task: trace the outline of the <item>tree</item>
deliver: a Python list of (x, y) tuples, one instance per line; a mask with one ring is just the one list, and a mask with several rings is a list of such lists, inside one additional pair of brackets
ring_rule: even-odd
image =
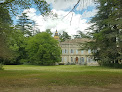
[(99, 5), (98, 8), (99, 10), (96, 16), (92, 18), (91, 23), (93, 23), (93, 25), (89, 28), (93, 30), (93, 32), (91, 34), (92, 38), (93, 36), (93, 41), (91, 42), (89, 42), (84, 45), (88, 50), (89, 47), (92, 51), (95, 57), (95, 59), (99, 60), (101, 65), (113, 66), (115, 65), (119, 66), (120, 65), (119, 61), (121, 61), (122, 53), (122, 36), (121, 38), (122, 32), (122, 28), (120, 20), (121, 22), (122, 20), (122, 1), (120, 0), (98, 0)]
[(26, 14), (27, 13), (22, 13), (21, 17), (20, 15), (19, 17), (17, 25), (19, 28), (23, 33), (24, 34), (26, 35), (33, 36), (31, 35), (35, 33), (32, 31), (34, 31), (33, 27), (35, 23), (34, 22), (33, 20), (30, 20)]
[(71, 39), (71, 35), (70, 37), (67, 32), (63, 31), (63, 34), (59, 34), (60, 41), (62, 42), (66, 40), (67, 39)]
[(7, 34), (10, 34), (10, 30), (12, 30), (12, 27), (9, 27), (10, 24), (12, 24), (12, 22), (11, 18), (9, 14), (9, 11), (5, 8), (7, 7), (0, 6), (0, 60), (2, 58), (6, 58), (10, 56), (9, 54), (10, 54), (8, 49), (6, 45), (6, 40)]
[(11, 34), (9, 36), (7, 42), (9, 49), (10, 49), (13, 56), (12, 58), (8, 59), (3, 63), (5, 64), (22, 64), (24, 63), (20, 61), (23, 59), (26, 59), (26, 53), (25, 49), (26, 45), (26, 41), (27, 39), (20, 30), (14, 29), (16, 30), (12, 30)]
[(29, 40), (27, 41), (27, 45), (26, 49), (28, 57), (28, 62), (32, 64), (45, 65), (52, 65), (56, 63), (54, 62), (60, 62), (61, 60), (61, 56), (60, 58), (61, 52), (61, 48), (57, 45), (59, 44), (58, 41), (55, 40), (49, 33), (43, 32), (42, 33), (38, 33), (38, 34), (32, 37), (29, 37)]
[(92, 38), (87, 34), (83, 33), (82, 31), (78, 31), (78, 32), (80, 36), (80, 38)]
[(0, 59), (3, 58), (7, 58), (10, 54), (6, 45), (6, 38), (10, 33), (11, 35), (11, 31), (9, 31), (14, 29), (11, 27), (12, 23), (11, 15), (16, 15), (21, 11), (23, 11), (23, 9), (28, 9), (32, 7), (33, 5), (39, 10), (41, 14), (44, 14), (50, 11), (49, 5), (45, 2), (47, 1), (41, 0), (3, 0), (3, 2), (0, 1)]
[(49, 12), (50, 11), (49, 4), (46, 4), (48, 3), (44, 0), (5, 0), (2, 2), (0, 2), (0, 6), (6, 7), (10, 10), (12, 14), (16, 15), (21, 11), (23, 11), (23, 9), (28, 9), (34, 6), (35, 6), (35, 8), (39, 11), (40, 11), (41, 14), (44, 14)]
[(1, 63), (0, 64), (0, 70), (3, 70), (3, 67)]
[(50, 34), (51, 36), (53, 34), (50, 29), (46, 29), (46, 32)]

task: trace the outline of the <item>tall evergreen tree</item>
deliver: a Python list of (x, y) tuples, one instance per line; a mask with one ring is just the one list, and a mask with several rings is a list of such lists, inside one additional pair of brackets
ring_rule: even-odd
[(11, 29), (12, 28), (8, 26), (11, 24), (12, 24), (12, 22), (11, 18), (9, 14), (9, 12), (6, 7), (5, 7), (2, 5), (0, 5), (0, 60), (1, 58), (5, 58), (9, 57), (9, 52), (6, 45), (6, 40), (7, 34), (9, 34)]
[(119, 65), (122, 60), (122, 21), (122, 0), (98, 0), (99, 5), (98, 8), (99, 10), (96, 16), (92, 18), (91, 23), (93, 23), (93, 25), (89, 28), (93, 30), (93, 32), (91, 34), (94, 40), (91, 42), (87, 42), (89, 43), (84, 44), (84, 48), (85, 47), (92, 49), (93, 54), (94, 52), (95, 59), (99, 60), (101, 65), (110, 65), (112, 66), (116, 64)]
[(35, 23), (34, 22), (34, 21), (29, 19), (26, 13), (22, 13), (21, 17), (20, 15), (19, 17), (17, 25), (23, 33), (24, 34), (31, 36), (33, 35), (31, 34), (35, 33), (32, 31), (34, 31), (33, 27)]
[(66, 40), (67, 39), (71, 39), (71, 36), (66, 32), (64, 30), (62, 34), (59, 34), (60, 41), (62, 41), (62, 42)]
[(78, 31), (78, 32), (80, 36), (80, 38), (92, 38), (87, 34), (83, 33), (82, 31)]

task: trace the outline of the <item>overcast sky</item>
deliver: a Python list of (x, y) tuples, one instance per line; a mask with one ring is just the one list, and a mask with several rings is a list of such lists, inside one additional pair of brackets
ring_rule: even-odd
[[(50, 30), (54, 33), (56, 30), (57, 29), (59, 33), (62, 33), (64, 31), (68, 32), (69, 35), (72, 35), (77, 34), (78, 29), (79, 30), (85, 32), (86, 32), (85, 29), (86, 29), (91, 25), (87, 23), (90, 19), (92, 17), (97, 13), (97, 10), (95, 8), (96, 5), (94, 4), (93, 0), (81, 0), (81, 1), (74, 11), (69, 14), (68, 14), (69, 12), (74, 6), (77, 2), (79, 0), (46, 0), (48, 4), (49, 3), (50, 4), (52, 9), (50, 10), (54, 13), (52, 14), (57, 14), (57, 17), (51, 16), (53, 15), (46, 16), (42, 17), (44, 16), (38, 14), (34, 8), (32, 8), (28, 10), (24, 10), (23, 12), (26, 12), (30, 19), (34, 20), (38, 26), (38, 27), (40, 30), (41, 31), (45, 31), (47, 29), (52, 29)], [(67, 17), (64, 17), (65, 16)]]

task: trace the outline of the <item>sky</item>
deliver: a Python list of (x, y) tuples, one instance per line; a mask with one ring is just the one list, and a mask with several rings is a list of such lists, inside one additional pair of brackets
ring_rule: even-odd
[(88, 23), (92, 17), (96, 14), (98, 10), (97, 11), (96, 6), (93, 1), (94, 0), (80, 0), (80, 2), (74, 10), (70, 13), (69, 13), (77, 2), (79, 0), (46, 0), (49, 5), (50, 3), (51, 8), (51, 12), (55, 15), (57, 15), (57, 17), (51, 15), (51, 14), (47, 16), (43, 16), (39, 14), (38, 13), (36, 10), (37, 9), (31, 8), (27, 10), (27, 9), (22, 12), (27, 13), (27, 17), (28, 15), (30, 19), (35, 21), (37, 26), (36, 27), (41, 31), (45, 31), (47, 29), (51, 29), (51, 33), (52, 31), (54, 34), (57, 29), (58, 33), (63, 33), (61, 32), (65, 31), (70, 35), (75, 35), (79, 33), (76, 31), (80, 31), (79, 30), (85, 33), (89, 30), (86, 31), (85, 29), (86, 29), (92, 24), (88, 24)]

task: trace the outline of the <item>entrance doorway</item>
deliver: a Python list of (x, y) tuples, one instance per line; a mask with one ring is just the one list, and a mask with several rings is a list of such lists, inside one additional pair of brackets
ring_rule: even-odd
[(78, 64), (78, 58), (77, 56), (75, 62), (76, 60), (76, 64)]

